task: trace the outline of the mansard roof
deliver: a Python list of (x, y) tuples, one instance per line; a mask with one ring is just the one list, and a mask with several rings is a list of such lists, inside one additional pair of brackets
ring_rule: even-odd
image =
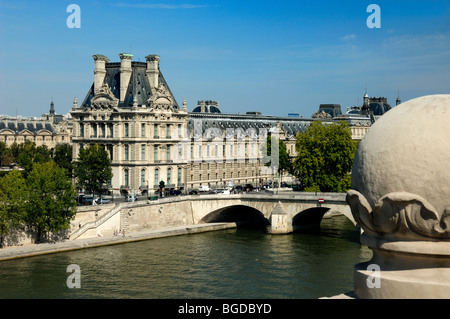
[(298, 132), (303, 132), (312, 120), (310, 119), (277, 117), (265, 115), (260, 115), (222, 114), (214, 113), (214, 114), (191, 112), (188, 119), (188, 130), (192, 132), (194, 131), (194, 121), (200, 121), (203, 132), (211, 128), (217, 128), (223, 132), (224, 132), (228, 129), (233, 129), (235, 130), (239, 128), (245, 131), (249, 129), (255, 129), (258, 131), (261, 129), (272, 129), (276, 127), (278, 122), (288, 138), (297, 135)]
[[(147, 106), (147, 100), (152, 96), (152, 92), (146, 73), (147, 64), (144, 62), (131, 61), (131, 75), (124, 100), (119, 102), (119, 107), (132, 107), (135, 103), (139, 106)], [(120, 75), (121, 63), (118, 62), (105, 63), (105, 68), (106, 72), (103, 84), (107, 84), (113, 95), (120, 101), (120, 93), (121, 79)], [(158, 79), (158, 83), (163, 86), (173, 99), (173, 106), (175, 109), (179, 109), (178, 104), (167, 83), (161, 71), (159, 71)], [(94, 96), (94, 84), (92, 84), (82, 104), (82, 107), (91, 107), (91, 100)]]
[(2, 118), (0, 121), (0, 131), (6, 130), (10, 130), (15, 134), (19, 134), (23, 133), (27, 131), (33, 134), (38, 134), (46, 130), (52, 134), (56, 134), (56, 133), (53, 127), (50, 123), (32, 119), (22, 119), (6, 118)]

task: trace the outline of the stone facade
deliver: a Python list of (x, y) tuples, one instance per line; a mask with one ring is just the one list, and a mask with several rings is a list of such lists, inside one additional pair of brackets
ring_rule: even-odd
[[(75, 100), (70, 114), (73, 119), (73, 158), (77, 159), (80, 148), (92, 144), (102, 144), (110, 155), (114, 177), (111, 181), (110, 190), (115, 194), (121, 194), (142, 192), (152, 194), (159, 188), (159, 181), (165, 181), (166, 190), (177, 189), (187, 191), (200, 188), (221, 188), (233, 185), (247, 185), (260, 186), (279, 179), (271, 168), (264, 165), (260, 147), (268, 134), (277, 135), (286, 143), (288, 152), (292, 157), (296, 157), (295, 146), (297, 132), (302, 132), (313, 119), (294, 117), (277, 117), (262, 115), (258, 112), (249, 112), (245, 114), (222, 114), (217, 101), (201, 101), (189, 112), (185, 101), (179, 106), (160, 69), (160, 57), (156, 55), (148, 55), (145, 62), (132, 61), (133, 55), (126, 53), (120, 53), (120, 62), (110, 62), (108, 58), (101, 54), (94, 55), (94, 82), (80, 106)], [(331, 123), (337, 120), (345, 120), (350, 123), (355, 139), (361, 139), (370, 125), (370, 118), (361, 116), (357, 120), (341, 114), (339, 105), (333, 105), (335, 118), (327, 117), (319, 120)], [(292, 176), (281, 176), (282, 181), (292, 182)]]

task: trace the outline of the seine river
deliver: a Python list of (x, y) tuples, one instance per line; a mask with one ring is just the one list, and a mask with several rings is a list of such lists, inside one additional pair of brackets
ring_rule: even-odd
[[(367, 247), (359, 245), (357, 229), (343, 215), (322, 220), (320, 232), (313, 234), (270, 235), (261, 230), (233, 229), (158, 239), (33, 257), (0, 262), (0, 298), (150, 298), (154, 299), (163, 298), (175, 299), (182, 298), (240, 298), (294, 299), (329, 297), (353, 290), (353, 266), (357, 263), (371, 259), (371, 252)], [(67, 272), (67, 267), (73, 264), (78, 265), (80, 270), (80, 288), (68, 288), (67, 281), (72, 272)]]

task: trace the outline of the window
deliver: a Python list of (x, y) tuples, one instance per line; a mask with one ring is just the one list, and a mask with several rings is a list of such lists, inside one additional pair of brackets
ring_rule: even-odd
[(105, 124), (101, 124), (100, 126), (101, 132), (101, 137), (104, 138), (106, 137), (106, 129)]
[(171, 146), (169, 145), (167, 145), (166, 152), (166, 160), (169, 161), (170, 161), (171, 157), (170, 154), (171, 150)]
[(178, 168), (177, 184), (180, 185), (181, 185), (182, 172), (181, 168)]
[(125, 160), (129, 160), (129, 145), (125, 145), (124, 148), (124, 158)]
[(109, 137), (113, 137), (114, 136), (113, 131), (113, 124), (108, 124), (109, 128)]
[(158, 160), (158, 147), (156, 144), (154, 147), (154, 161), (157, 162)]
[(170, 129), (171, 129), (170, 125), (167, 125), (166, 128), (166, 136), (167, 138), (171, 138), (171, 136)]
[(181, 124), (178, 124), (178, 137), (182, 137), (182, 128)]
[(84, 137), (84, 124), (80, 124), (80, 136), (83, 137)]
[(97, 137), (97, 125), (95, 124), (93, 124), (93, 137)]
[(159, 138), (158, 135), (158, 126), (156, 123), (154, 126), (154, 133), (153, 131), (154, 138), (157, 138), (155, 139)]
[(124, 172), (124, 184), (127, 188), (129, 185), (129, 173), (128, 169), (125, 169)]
[(167, 183), (168, 185), (171, 184), (171, 172), (172, 172), (171, 168), (168, 168), (167, 171)]
[(147, 145), (143, 144), (141, 146), (141, 160), (145, 160), (146, 158), (146, 153), (145, 155), (146, 151), (146, 146)]
[(181, 159), (182, 157), (182, 145), (180, 144), (178, 144), (178, 158)]
[(154, 182), (155, 186), (159, 186), (159, 169), (157, 168), (155, 169)]
[(145, 137), (145, 123), (142, 123), (141, 126), (141, 137)]
[(142, 169), (141, 172), (141, 186), (145, 186), (145, 169)]
[(124, 134), (125, 137), (129, 137), (129, 124), (127, 123), (125, 123), (124, 126), (125, 131)]

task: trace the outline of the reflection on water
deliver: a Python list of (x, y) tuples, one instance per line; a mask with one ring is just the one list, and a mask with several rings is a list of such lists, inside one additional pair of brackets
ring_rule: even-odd
[[(322, 220), (320, 233), (310, 234), (271, 235), (258, 230), (235, 229), (149, 240), (140, 242), (74, 251), (0, 262), (0, 298), (274, 298), (316, 298), (344, 293), (353, 290), (353, 267), (356, 263), (369, 260), (371, 256), (370, 250), (360, 245), (356, 228), (343, 216)], [(66, 282), (69, 275), (66, 271), (69, 264), (78, 264), (81, 270), (81, 288), (68, 289)]]

